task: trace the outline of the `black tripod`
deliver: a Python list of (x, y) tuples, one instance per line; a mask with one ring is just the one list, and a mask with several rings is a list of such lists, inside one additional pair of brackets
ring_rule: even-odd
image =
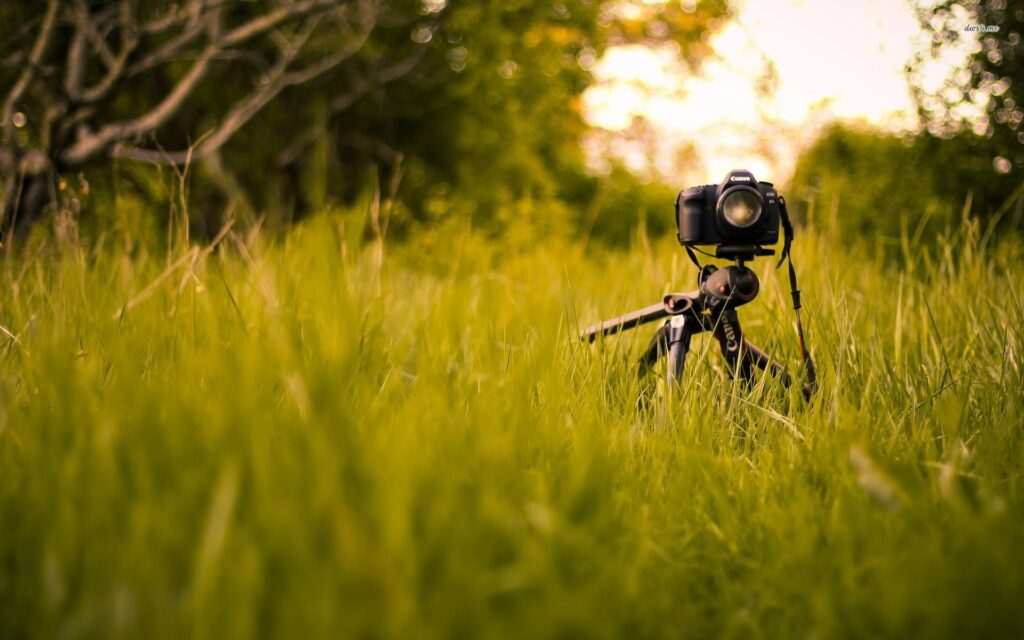
[[(661, 319), (668, 318), (658, 330), (641, 360), (641, 365), (650, 368), (663, 356), (667, 357), (666, 377), (670, 386), (680, 380), (693, 334), (710, 331), (719, 343), (723, 355), (733, 375), (737, 375), (750, 388), (754, 383), (753, 366), (768, 371), (789, 387), (792, 379), (782, 366), (763, 351), (744, 338), (738, 318), (737, 308), (755, 299), (759, 291), (759, 277), (743, 263), (754, 258), (753, 247), (720, 247), (715, 256), (733, 258), (736, 264), (720, 269), (711, 264), (701, 267), (698, 278), (699, 289), (692, 292), (666, 295), (662, 302), (589, 327), (582, 332), (580, 338), (593, 342), (599, 335), (610, 335)], [(808, 400), (815, 388), (813, 369), (810, 364), (808, 381), (801, 391)], [(799, 337), (805, 354), (805, 364), (811, 363), (804, 347), (802, 329)], [(757, 255), (769, 255), (774, 252), (758, 248)]]

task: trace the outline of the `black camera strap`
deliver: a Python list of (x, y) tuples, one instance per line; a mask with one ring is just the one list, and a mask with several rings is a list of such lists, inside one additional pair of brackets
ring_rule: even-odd
[(699, 273), (702, 268), (703, 268), (690, 245), (684, 244), (683, 246), (691, 261), (697, 268)]
[(779, 200), (781, 216), (781, 222), (784, 234), (784, 244), (777, 267), (781, 266), (783, 261), (787, 261), (793, 306), (796, 318), (797, 330), (806, 376), (806, 383), (802, 390), (807, 399), (817, 390), (816, 371), (809, 351), (806, 344), (801, 318), (800, 310), (802, 306), (800, 292), (797, 282), (797, 277), (791, 255), (791, 246), (794, 235), (794, 229), (790, 219), (784, 197), (780, 195)]

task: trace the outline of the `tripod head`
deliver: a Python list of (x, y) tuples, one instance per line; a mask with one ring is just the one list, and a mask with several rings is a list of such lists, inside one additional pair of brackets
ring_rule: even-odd
[(734, 309), (754, 300), (759, 292), (759, 280), (754, 270), (738, 264), (717, 269), (714, 265), (705, 265), (698, 276), (699, 290), (685, 293), (674, 293), (666, 295), (661, 302), (588, 327), (580, 335), (581, 339), (592, 343), (599, 336), (608, 336), (668, 317), (687, 314), (705, 324), (710, 313)]
[(715, 257), (736, 260), (741, 266), (743, 261), (751, 261), (757, 256), (768, 256), (775, 255), (775, 250), (756, 245), (718, 245), (715, 250)]
[(713, 265), (704, 265), (699, 276), (700, 291), (704, 298), (705, 305), (720, 305), (724, 308), (735, 308), (754, 300), (759, 291), (759, 279), (754, 271), (742, 265), (742, 260), (737, 259), (737, 264), (722, 268), (717, 268)]

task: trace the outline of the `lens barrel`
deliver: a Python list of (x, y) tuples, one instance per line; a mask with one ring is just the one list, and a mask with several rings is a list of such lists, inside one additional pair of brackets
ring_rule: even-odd
[(756, 190), (745, 185), (739, 185), (728, 188), (719, 199), (717, 208), (719, 217), (724, 223), (735, 229), (745, 229), (751, 227), (759, 221), (764, 210), (763, 198)]

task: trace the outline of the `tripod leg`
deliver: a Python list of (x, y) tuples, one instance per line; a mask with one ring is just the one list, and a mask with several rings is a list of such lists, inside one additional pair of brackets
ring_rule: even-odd
[(745, 339), (743, 340), (744, 349), (749, 353), (754, 363), (761, 369), (767, 371), (780, 379), (785, 387), (789, 387), (791, 383), (791, 378), (782, 365), (775, 361), (767, 354), (755, 345)]
[(691, 338), (693, 333), (692, 321), (685, 314), (672, 316), (667, 324), (668, 354), (668, 359), (666, 371), (666, 379), (670, 386), (681, 379), (686, 357), (690, 347)]
[[(766, 370), (770, 369), (770, 373), (775, 376), (780, 378), (784, 386), (788, 388), (792, 382), (791, 376), (780, 364), (772, 359), (764, 352), (751, 343), (745, 340), (744, 344), (754, 361), (761, 369)], [(814, 381), (807, 381), (801, 389), (802, 394), (806, 400), (810, 400), (816, 388)]]
[(749, 388), (753, 385), (752, 360), (751, 353), (747, 348), (738, 319), (738, 315), (735, 309), (728, 309), (721, 312), (715, 322), (714, 335), (719, 342), (722, 353), (727, 362), (732, 373), (739, 376)]
[(656, 364), (658, 359), (668, 351), (668, 324), (666, 323), (659, 327), (652, 339), (647, 349), (641, 357), (639, 361), (641, 376)]

